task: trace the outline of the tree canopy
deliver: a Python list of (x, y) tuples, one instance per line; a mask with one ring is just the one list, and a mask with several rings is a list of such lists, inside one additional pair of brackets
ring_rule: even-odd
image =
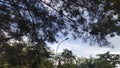
[(73, 36), (76, 40), (76, 38), (81, 38), (85, 41), (90, 41), (91, 43), (92, 44), (97, 43), (101, 46), (110, 44), (111, 43), (107, 41), (107, 37), (113, 37), (116, 35), (120, 35), (120, 11), (119, 9), (120, 5), (120, 0), (0, 0), (0, 43), (9, 41), (11, 39), (20, 39), (25, 36), (26, 37), (28, 38), (30, 42), (38, 43), (42, 43), (46, 41), (51, 42), (57, 42), (56, 37), (59, 36), (59, 33), (63, 34), (65, 36), (69, 34)]

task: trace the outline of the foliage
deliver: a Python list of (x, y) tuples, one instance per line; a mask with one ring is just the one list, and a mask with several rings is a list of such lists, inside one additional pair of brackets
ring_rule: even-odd
[[(1, 37), (0, 42), (5, 42), (11, 39), (18, 39), (24, 36), (28, 37), (30, 42), (39, 42), (40, 44), (46, 41), (50, 42), (54, 42), (56, 41), (56, 37), (59, 36), (58, 32), (63, 34), (65, 36), (69, 34), (70, 33), (75, 38), (83, 38), (84, 41), (88, 41), (87, 40), (91, 41), (91, 44), (97, 43), (101, 46), (103, 45), (107, 45), (111, 44), (107, 41), (106, 36), (112, 37), (120, 34), (119, 22), (120, 20), (120, 9), (119, 11), (120, 4), (119, 6), (120, 1), (118, 0), (83, 0), (85, 1), (79, 0), (51, 0), (47, 1), (41, 0), (34, 0), (36, 1), (30, 0), (0, 0), (0, 39)], [(114, 17), (117, 16), (116, 18)]]
[(61, 68), (76, 68), (76, 64), (63, 64)]
[[(99, 58), (92, 58), (86, 59), (79, 61), (78, 66), (79, 64), (78, 68), (115, 68), (117, 63), (116, 62), (118, 61), (113, 61), (111, 60), (116, 58), (113, 56), (108, 52), (107, 52), (103, 54), (98, 54)], [(116, 60), (118, 60), (117, 58)]]
[(98, 54), (97, 57), (98, 55), (100, 59), (107, 60), (108, 61), (115, 66), (117, 64), (119, 64), (119, 60), (120, 56), (117, 54), (110, 54), (109, 50), (108, 52), (107, 52), (103, 54)]
[(84, 59), (86, 60), (80, 62), (78, 68), (95, 68), (95, 60), (92, 58), (88, 59)]
[(97, 59), (89, 58), (91, 59), (87, 59), (83, 62), (79, 64), (78, 68), (115, 68), (115, 65), (112, 64), (108, 61), (104, 59)]
[(5, 45), (1, 46), (0, 51), (1, 49), (0, 54), (0, 66), (2, 66), (2, 68), (40, 68), (38, 67), (43, 68), (50, 68), (50, 67), (54, 68), (53, 65), (54, 64), (47, 59), (50, 58), (50, 52), (48, 50), (50, 49), (45, 48), (47, 49), (41, 48), (36, 47), (38, 46), (32, 46), (28, 45), (30, 46), (27, 45), (23, 42), (14, 42), (16, 43), (10, 45), (8, 44), (3, 44)]
[(69, 64), (67, 63), (72, 63), (74, 61), (72, 60), (76, 58), (75, 57), (72, 52), (73, 51), (67, 50), (69, 49), (64, 49), (64, 50), (61, 54), (62, 59), (63, 57), (64, 63)]
[[(75, 59), (71, 56), (73, 56), (73, 55), (72, 51), (68, 50), (69, 49), (64, 49), (64, 50), (61, 54), (61, 58), (59, 58), (58, 66), (56, 67), (61, 68), (115, 68), (117, 63), (118, 58), (119, 60), (118, 56), (114, 56), (108, 52), (107, 52), (103, 54), (98, 54), (99, 57), (97, 58), (89, 57), (91, 58), (79, 58)], [(73, 59), (73, 62), (69, 61), (72, 57)]]
[[(1, 62), (2, 64), (7, 63), (7, 65), (11, 65), (14, 66), (28, 63), (28, 60), (24, 58), (27, 57), (29, 60), (29, 64), (33, 64), (33, 68), (36, 62), (38, 66), (42, 63), (44, 68), (44, 62), (39, 62), (39, 63), (37, 62), (43, 60), (46, 58), (50, 57), (49, 52), (47, 52), (47, 47), (45, 43), (46, 41), (49, 42), (57, 42), (56, 38), (60, 36), (58, 35), (64, 34), (62, 35), (67, 36), (69, 34), (73, 36), (75, 40), (77, 38), (81, 38), (85, 41), (90, 41), (91, 45), (97, 43), (101, 46), (109, 45), (111, 44), (107, 40), (108, 37), (113, 37), (116, 35), (120, 36), (120, 9), (119, 11), (120, 4), (120, 0), (48, 0), (0, 0), (0, 52)], [(10, 46), (12, 41), (19, 41), (21, 40), (27, 43), (29, 43), (34, 47), (27, 47), (25, 52), (22, 51), (24, 46), (24, 44), (19, 44), (21, 46), (16, 46), (17, 44), (14, 46)], [(71, 56), (72, 58), (72, 52), (67, 50), (65, 51), (69, 53), (63, 53), (63, 58), (66, 58), (68, 64), (68, 58), (69, 60)], [(27, 40), (23, 39), (27, 37)], [(4, 60), (6, 61), (4, 63), (3, 59)], [(12, 59), (13, 60), (15, 61), (13, 63)], [(19, 59), (14, 59), (17, 58)]]
[(65, 49), (64, 49), (62, 53), (60, 54), (62, 55), (58, 55), (57, 60), (58, 60), (58, 64), (57, 67), (60, 68), (75, 68), (76, 66), (76, 64), (74, 64), (74, 61), (76, 57), (74, 56), (71, 50)]
[(75, 57), (72, 52), (73, 51), (71, 51), (67, 49), (63, 49), (65, 50), (61, 53), (61, 57), (63, 58), (65, 64), (70, 64), (68, 63), (72, 64), (74, 59), (75, 59)]

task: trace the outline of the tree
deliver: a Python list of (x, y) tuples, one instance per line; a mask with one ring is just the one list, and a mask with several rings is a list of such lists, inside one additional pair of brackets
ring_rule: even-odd
[(27, 46), (23, 43), (15, 43), (11, 45), (7, 44), (5, 44), (1, 47), (3, 48), (0, 48), (1, 49), (0, 53), (1, 51), (0, 56), (1, 54), (0, 60), (1, 58), (3, 62), (4, 63), (0, 65), (3, 65), (3, 68), (7, 68), (18, 67), (16, 66), (20, 67), (21, 66), (22, 68), (23, 65), (27, 65), (27, 61), (28, 57), (27, 59), (27, 53), (22, 50)]
[[(34, 0), (36, 1), (30, 0), (1, 0), (0, 3), (0, 32), (2, 36), (0, 36), (0, 43), (5, 42), (11, 39), (19, 39), (24, 36), (25, 36), (30, 39), (28, 40), (35, 43), (36, 42), (40, 44), (46, 41), (51, 42), (55, 42), (56, 40), (56, 36), (59, 36), (58, 32), (62, 33), (65, 36), (69, 34), (70, 33), (75, 38), (83, 38), (84, 41), (90, 40), (91, 42), (91, 44), (97, 43), (102, 46), (103, 45), (107, 45), (111, 44), (107, 41), (106, 36), (110, 35), (110, 37), (113, 37), (115, 35), (119, 35), (120, 33), (119, 29), (120, 13), (120, 9), (119, 11), (120, 4), (119, 6), (120, 1), (119, 0), (113, 1), (115, 0), (83, 0), (85, 1), (77, 0), (50, 0), (50, 2), (41, 0)], [(114, 18), (116, 14), (117, 18), (117, 19)]]
[(50, 57), (51, 53), (49, 52), (50, 50), (50, 49), (46, 47), (47, 48), (43, 47), (40, 47), (40, 48), (36, 45), (37, 46), (27, 45), (23, 42), (18, 41), (20, 42), (16, 42), (9, 44), (11, 43), (7, 44), (4, 44), (4, 45), (0, 47), (0, 67), (3, 68), (40, 68), (38, 67), (43, 68), (47, 68), (51, 67), (54, 68), (53, 65), (53, 63), (49, 60), (48, 60), (51, 56)]
[[(91, 57), (92, 58), (87, 59), (85, 58), (80, 61), (78, 62), (80, 62), (78, 66), (78, 68), (96, 68), (95, 65), (95, 59)], [(84, 61), (83, 62), (83, 60), (84, 60)], [(97, 65), (96, 64), (96, 66), (97, 66)]]
[(75, 68), (76, 66), (75, 62), (74, 64), (75, 57), (72, 52), (73, 51), (71, 51), (67, 49), (63, 49), (65, 50), (61, 53), (61, 57), (64, 63), (61, 65), (61, 68)]
[(120, 59), (119, 55), (111, 54), (109, 53), (111, 52), (107, 52), (105, 53), (96, 55), (99, 57), (97, 58), (91, 58), (93, 57), (89, 58), (80, 58), (76, 61), (78, 61), (78, 68), (115, 68), (117, 63), (118, 63), (119, 57)]
[(103, 59), (97, 58), (99, 59), (93, 58), (88, 58), (90, 59), (85, 59), (85, 61), (81, 61), (81, 62), (78, 66), (78, 68), (115, 68), (115, 66), (108, 61), (109, 60)]
[(116, 66), (117, 63), (118, 65), (120, 61), (119, 60), (120, 56), (117, 54), (110, 54), (109, 50), (108, 52), (101, 54), (96, 55), (99, 56), (100, 59), (106, 60), (114, 66)]
[(67, 50), (69, 49), (64, 49), (64, 50), (61, 54), (61, 56), (64, 60), (65, 65), (66, 64), (73, 63), (73, 59), (75, 59), (75, 57), (72, 52), (73, 51)]

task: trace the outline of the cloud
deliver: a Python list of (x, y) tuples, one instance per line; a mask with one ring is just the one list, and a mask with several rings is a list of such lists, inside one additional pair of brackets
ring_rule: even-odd
[[(120, 45), (119, 47), (120, 41), (119, 43), (120, 37), (118, 36), (113, 37), (115, 38), (110, 38), (109, 41), (113, 43), (112, 44), (116, 47), (114, 48), (104, 47), (100, 47), (97, 45), (90, 46), (88, 43), (84, 43), (80, 40), (74, 40), (70, 39), (63, 42), (61, 44), (59, 47), (57, 52), (59, 53), (63, 51), (63, 49), (67, 48), (67, 49), (71, 50), (74, 54), (80, 57), (86, 57), (93, 56), (94, 57), (98, 54), (104, 53), (108, 51), (110, 51), (110, 53), (115, 54), (120, 54), (119, 49), (120, 51)], [(48, 43), (48, 47), (49, 46), (53, 49), (54, 49), (55, 52), (57, 45), (58, 47), (58, 43), (52, 44)]]

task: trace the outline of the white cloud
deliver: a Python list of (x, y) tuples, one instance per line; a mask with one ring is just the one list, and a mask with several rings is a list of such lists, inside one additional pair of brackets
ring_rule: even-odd
[[(57, 52), (62, 52), (64, 48), (65, 49), (66, 48), (71, 50), (74, 54), (80, 57), (86, 57), (93, 56), (94, 57), (98, 54), (104, 53), (108, 51), (110, 51), (110, 53), (116, 54), (120, 54), (119, 49), (120, 51), (120, 45), (119, 47), (120, 41), (119, 43), (120, 37), (116, 36), (117, 37), (111, 38), (109, 39), (115, 47), (116, 48), (102, 47), (98, 47), (98, 45), (90, 46), (89, 44), (85, 43), (81, 42), (83, 41), (78, 40), (74, 40), (70, 39), (65, 41), (62, 43), (61, 44), (59, 47)], [(58, 47), (58, 43), (54, 43), (56, 44), (48, 44), (48, 46), (49, 46), (53, 49), (54, 49), (55, 52), (57, 45)]]

